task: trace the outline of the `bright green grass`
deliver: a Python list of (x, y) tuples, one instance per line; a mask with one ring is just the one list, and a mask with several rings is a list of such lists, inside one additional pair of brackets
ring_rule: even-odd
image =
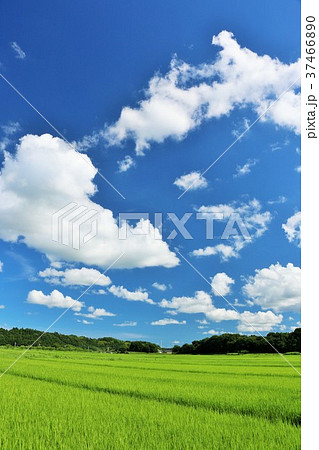
[[(210, 356), (192, 355), (147, 355), (141, 354), (117, 355), (76, 352), (57, 352), (30, 350), (0, 381), (0, 449), (5, 449), (172, 449), (282, 449), (300, 449), (300, 376), (277, 355), (214, 355)], [(4, 371), (22, 350), (1, 349), (0, 354), (0, 371)], [(290, 355), (289, 360), (299, 371), (300, 367), (300, 356)]]

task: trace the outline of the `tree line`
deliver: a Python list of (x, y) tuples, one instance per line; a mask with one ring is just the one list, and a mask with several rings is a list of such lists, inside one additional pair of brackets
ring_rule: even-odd
[[(103, 352), (137, 352), (156, 353), (160, 348), (157, 344), (144, 341), (124, 341), (109, 337), (104, 337), (95, 339), (82, 336), (60, 334), (56, 332), (47, 332), (36, 343), (33, 347), (40, 348), (62, 350), (78, 350), (78, 349)], [(41, 336), (42, 332), (37, 330), (26, 328), (13, 328), (9, 330), (0, 327), (0, 346), (29, 346)]]
[[(227, 333), (220, 335), (216, 335), (200, 340), (196, 340), (189, 344), (185, 344), (181, 346), (175, 345), (171, 351), (176, 354), (215, 354), (238, 353), (273, 353), (277, 350), (282, 353), (297, 352), (301, 352), (301, 328), (296, 328), (293, 332), (289, 333), (277, 332), (271, 332), (266, 335), (267, 342), (262, 336), (234, 334)], [(112, 337), (92, 338), (81, 336), (60, 334), (56, 332), (47, 332), (36, 343), (34, 347), (55, 350), (81, 350), (103, 352), (116, 352), (120, 353), (131, 352), (157, 353), (160, 349), (159, 345), (145, 341), (123, 341)], [(0, 346), (29, 346), (41, 336), (42, 331), (26, 328), (13, 328), (9, 330), (0, 327)]]
[(201, 340), (193, 341), (192, 344), (185, 344), (182, 346), (175, 345), (172, 350), (175, 354), (215, 354), (238, 353), (273, 353), (277, 350), (282, 353), (297, 352), (301, 352), (301, 328), (297, 328), (292, 332), (288, 333), (278, 332), (271, 332), (266, 335), (266, 340), (261, 336), (252, 335), (230, 334), (215, 335)]

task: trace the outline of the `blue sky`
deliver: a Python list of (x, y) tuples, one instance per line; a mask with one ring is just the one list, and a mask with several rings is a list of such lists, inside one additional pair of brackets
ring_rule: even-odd
[[(145, 339), (171, 346), (174, 341), (187, 342), (225, 331), (246, 333), (290, 330), (299, 324), (300, 280), (299, 216), (300, 206), (300, 185), (299, 86), (298, 81), (203, 177), (199, 176), (263, 111), (297, 79), (299, 71), (300, 41), (299, 34), (300, 6), (298, 1), (227, 3), (204, 1), (197, 5), (190, 1), (118, 2), (40, 2), (6, 4), (5, 14), (1, 11), (0, 71), (66, 138), (82, 151), (85, 161), (62, 141), (54, 130), (1, 79), (0, 154), (2, 166), (1, 181), (0, 257), (1, 269), (0, 326), (10, 328), (14, 326), (44, 329), (74, 300), (86, 289), (98, 271), (102, 273), (125, 249), (121, 262), (104, 274), (111, 279), (102, 286), (95, 286), (79, 300), (84, 304), (70, 310), (54, 327), (56, 331), (96, 337), (107, 335), (125, 339)], [(98, 228), (98, 235), (78, 250), (70, 249), (51, 239), (49, 228), (53, 212), (71, 202), (98, 209), (106, 230)], [(154, 225), (154, 213), (161, 212), (164, 218), (163, 239), (151, 242), (145, 237), (133, 238), (125, 245), (114, 237), (118, 213), (147, 212)], [(252, 235), (251, 243), (243, 242), (241, 238), (220, 239), (228, 218), (215, 224), (214, 241), (205, 238), (205, 220), (195, 220), (195, 213), (207, 211), (239, 213)], [(173, 240), (166, 239), (174, 227), (167, 217), (169, 211), (180, 217), (187, 212), (194, 213), (187, 224), (193, 240), (184, 240), (180, 234)], [(125, 197), (124, 201), (98, 174), (93, 178), (89, 160)], [(180, 257), (177, 250), (210, 281), (214, 278), (213, 289)], [(125, 158), (132, 166), (125, 172), (118, 169)], [(232, 252), (228, 258), (219, 251), (221, 243)], [(165, 291), (154, 287), (154, 283), (165, 285)], [(156, 325), (165, 318), (167, 325)], [(178, 199), (189, 185), (191, 189)], [(223, 297), (238, 310), (233, 310)]]

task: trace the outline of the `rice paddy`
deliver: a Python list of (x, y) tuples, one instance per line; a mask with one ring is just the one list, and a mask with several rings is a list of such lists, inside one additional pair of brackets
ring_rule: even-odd
[[(0, 380), (0, 416), (1, 423), (0, 450), (25, 449), (188, 449), (300, 449), (300, 376), (277, 355), (210, 355), (116, 354), (30, 350)], [(2, 373), (19, 355), (22, 349), (4, 349), (0, 350), (0, 369)], [(300, 367), (300, 355), (288, 355), (289, 360), (299, 371)]]

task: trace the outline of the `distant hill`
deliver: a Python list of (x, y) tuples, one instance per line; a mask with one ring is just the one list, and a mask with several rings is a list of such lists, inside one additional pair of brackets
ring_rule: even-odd
[[(96, 339), (83, 336), (70, 335), (66, 335), (55, 332), (47, 332), (35, 343), (34, 347), (39, 348), (46, 348), (64, 350), (72, 350), (79, 349), (95, 351), (110, 352), (137, 352), (156, 353), (160, 348), (157, 344), (144, 341), (124, 341), (109, 337), (98, 338)], [(42, 331), (26, 328), (13, 328), (9, 330), (0, 327), (0, 346), (29, 346), (39, 338), (43, 332)]]

